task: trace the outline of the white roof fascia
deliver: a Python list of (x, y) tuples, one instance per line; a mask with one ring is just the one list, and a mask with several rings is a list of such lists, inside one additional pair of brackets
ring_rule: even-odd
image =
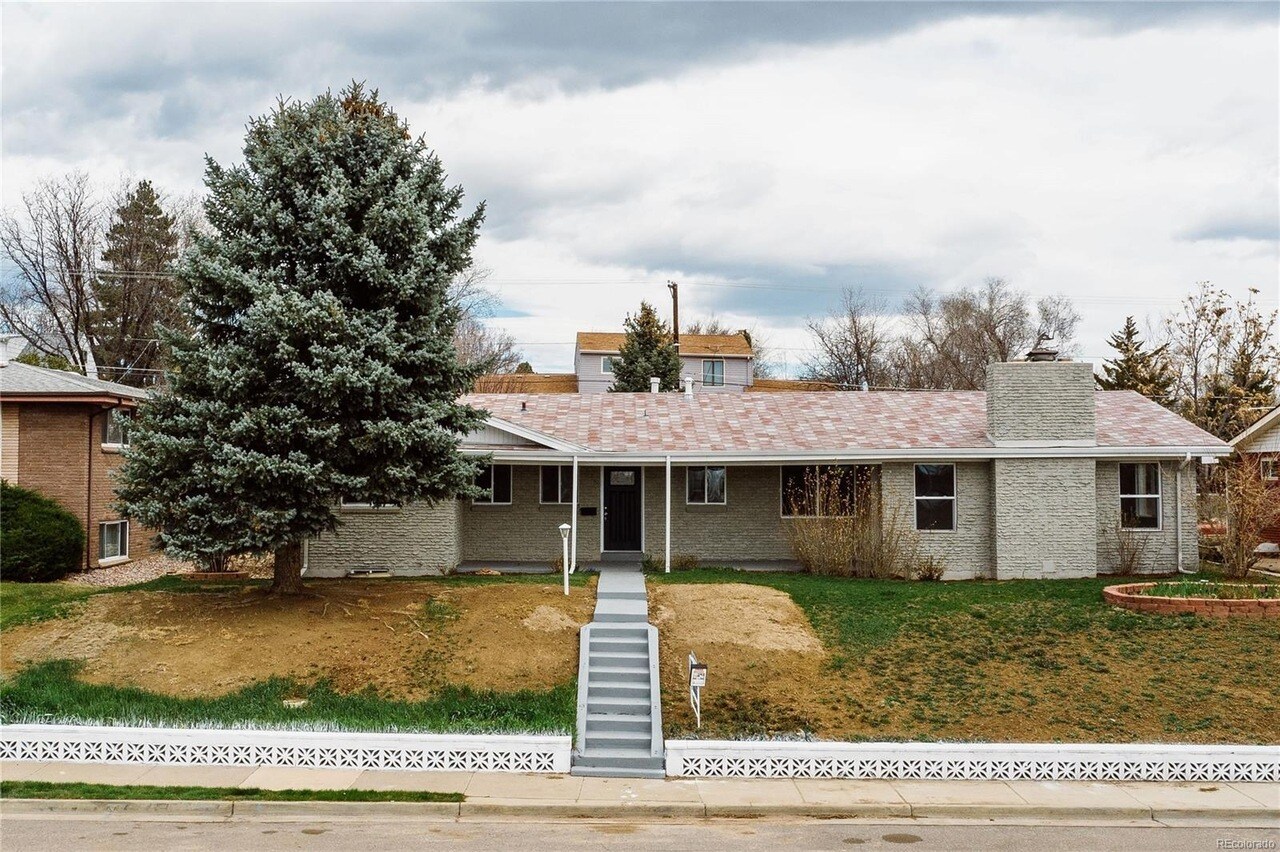
[(516, 436), (545, 446), (560, 453), (579, 454), (592, 452), (586, 447), (559, 439), (497, 417), (491, 416), (485, 419), (487, 425)]
[(1232, 446), (1238, 448), (1249, 441), (1260, 432), (1264, 431), (1280, 418), (1280, 404), (1262, 416), (1242, 432), (1229, 441)]
[(1041, 458), (1072, 458), (1123, 459), (1146, 458), (1181, 459), (1187, 456), (1227, 456), (1232, 452), (1231, 447), (1213, 446), (1065, 447), (1047, 448), (1017, 447), (852, 449), (848, 450), (779, 452), (696, 452), (684, 451), (662, 452), (600, 452), (585, 450), (571, 450), (559, 452), (497, 448), (487, 451), (472, 450), (473, 454), (491, 454), (496, 462), (550, 463), (563, 461), (567, 455), (577, 455), (581, 462), (611, 464), (661, 464), (669, 457), (673, 463), (711, 463), (747, 465), (944, 460), (948, 461)]

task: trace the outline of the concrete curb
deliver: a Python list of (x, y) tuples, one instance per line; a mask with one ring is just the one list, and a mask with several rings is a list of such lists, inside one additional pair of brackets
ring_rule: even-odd
[(946, 804), (918, 805), (886, 803), (742, 805), (706, 805), (702, 803), (650, 802), (559, 802), (528, 800), (471, 800), (458, 803), (378, 802), (306, 802), (24, 799), (2, 799), (0, 809), (4, 817), (113, 814), (164, 819), (281, 819), (346, 820), (367, 819), (428, 820), (506, 817), (577, 819), (624, 819), (640, 817), (686, 819), (744, 819), (757, 818), (973, 820), (987, 822), (1038, 820), (1093, 822), (1140, 821), (1210, 822), (1246, 827), (1274, 828), (1280, 825), (1280, 812), (1254, 808), (1226, 808), (1066, 807), (1035, 805)]

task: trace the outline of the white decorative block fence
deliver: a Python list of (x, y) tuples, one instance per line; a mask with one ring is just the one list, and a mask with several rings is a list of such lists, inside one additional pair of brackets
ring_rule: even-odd
[(0, 725), (0, 759), (13, 760), (157, 764), (166, 765), (253, 765), (369, 769), (568, 773), (570, 766), (571, 740), (570, 736), (455, 735), (123, 727), (56, 725)]
[(667, 740), (667, 776), (707, 777), (980, 780), (1213, 781), (1280, 781), (1280, 748), (1267, 746), (1191, 745), (864, 743)]

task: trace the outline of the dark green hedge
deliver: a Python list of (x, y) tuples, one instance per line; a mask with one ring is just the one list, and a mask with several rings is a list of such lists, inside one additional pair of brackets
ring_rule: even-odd
[(78, 518), (52, 500), (32, 491), (0, 481), (0, 579), (21, 582), (48, 582), (60, 579), (79, 565), (85, 544), (85, 534)]

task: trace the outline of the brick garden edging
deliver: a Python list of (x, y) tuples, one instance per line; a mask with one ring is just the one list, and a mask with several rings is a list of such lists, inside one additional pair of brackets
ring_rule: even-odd
[(1219, 617), (1265, 617), (1280, 618), (1280, 599), (1240, 599), (1226, 600), (1206, 598), (1181, 598), (1144, 595), (1143, 590), (1155, 587), (1156, 583), (1133, 583), (1106, 587), (1103, 591), (1104, 600), (1113, 605), (1139, 612), (1158, 614), (1189, 614)]

